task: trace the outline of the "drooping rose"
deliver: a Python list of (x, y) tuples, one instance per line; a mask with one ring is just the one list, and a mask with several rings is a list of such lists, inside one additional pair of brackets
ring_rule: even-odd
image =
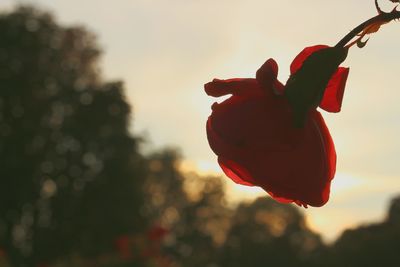
[[(285, 203), (294, 202), (301, 206), (322, 206), (328, 201), (331, 181), (334, 177), (336, 164), (336, 154), (333, 142), (328, 129), (321, 115), (316, 109), (317, 105), (330, 112), (340, 111), (348, 70), (337, 66), (346, 58), (328, 58), (325, 64), (323, 59), (331, 52), (327, 46), (315, 46), (304, 49), (294, 60), (291, 66), (290, 86), (284, 86), (277, 80), (278, 66), (273, 59), (268, 59), (257, 72), (255, 79), (247, 78), (239, 78), (224, 80), (215, 79), (205, 85), (205, 90), (208, 95), (216, 97), (232, 94), (232, 96), (221, 103), (213, 103), (212, 112), (207, 122), (207, 135), (210, 146), (217, 156), (219, 164), (226, 175), (238, 184), (260, 186), (278, 201)], [(312, 69), (319, 69), (316, 73), (320, 77), (312, 77)], [(337, 65), (332, 69), (333, 60)], [(314, 79), (308, 83), (306, 79)]]

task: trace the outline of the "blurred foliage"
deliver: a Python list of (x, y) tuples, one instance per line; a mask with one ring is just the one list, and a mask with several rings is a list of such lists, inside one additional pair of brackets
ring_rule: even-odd
[(4, 247), (15, 266), (33, 266), (41, 262), (51, 261), (63, 255), (77, 251), (83, 255), (91, 256), (113, 249), (112, 242), (117, 235), (140, 231), (145, 228), (146, 222), (139, 212), (143, 199), (141, 188), (143, 181), (142, 157), (137, 150), (138, 139), (128, 134), (128, 122), (130, 118), (130, 109), (123, 94), (124, 88), (121, 82), (102, 82), (96, 66), (99, 54), (94, 36), (82, 28), (66, 28), (57, 25), (51, 15), (29, 7), (21, 7), (14, 12), (0, 15), (0, 106), (0, 178), (0, 223), (1, 227), (0, 244)]
[(319, 236), (308, 229), (303, 216), (294, 206), (280, 204), (269, 198), (259, 198), (252, 203), (240, 205), (236, 210), (231, 223), (232, 224), (225, 244), (222, 249), (221, 262), (221, 266), (228, 266), (232, 267), (241, 266), (249, 266), (260, 267), (269, 262), (279, 266), (319, 266), (317, 260), (324, 246)]
[(400, 197), (398, 197), (393, 199), (388, 210), (388, 214), (386, 220), (382, 222), (368, 225), (363, 225), (355, 229), (345, 231), (339, 239), (333, 244), (330, 257), (331, 266), (363, 266), (367, 267), (372, 266), (385, 266), (392, 267), (400, 265), (400, 257), (399, 253), (400, 241)]
[(309, 229), (302, 213), (294, 206), (280, 204), (268, 198), (260, 198), (250, 203), (242, 203), (237, 206), (228, 205), (222, 180), (218, 177), (180, 171), (181, 154), (174, 149), (165, 149), (145, 156), (140, 150), (141, 138), (129, 133), (131, 117), (130, 107), (124, 96), (124, 85), (120, 82), (104, 82), (97, 64), (100, 53), (95, 36), (81, 27), (66, 27), (58, 25), (51, 15), (31, 7), (24, 6), (0, 15), (0, 261), (0, 267), (90, 267), (185, 267), (288, 266), (399, 266), (400, 261), (396, 253), (400, 244), (400, 198), (393, 199), (385, 222), (346, 231), (334, 244), (328, 246), (322, 242), (320, 236)]
[(214, 263), (217, 249), (224, 240), (232, 211), (226, 205), (223, 183), (218, 177), (201, 177), (195, 173), (188, 173), (184, 174), (179, 171), (179, 154), (172, 150), (166, 150), (160, 153), (156, 153), (148, 157), (149, 163), (148, 176), (145, 183), (145, 192), (147, 192), (147, 200), (144, 209), (147, 217), (170, 231), (164, 241), (164, 252), (169, 255), (172, 262), (177, 266), (207, 266)]

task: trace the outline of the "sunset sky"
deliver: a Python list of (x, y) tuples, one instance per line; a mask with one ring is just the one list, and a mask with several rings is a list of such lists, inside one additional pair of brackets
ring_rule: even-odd
[[(33, 3), (54, 13), (58, 20), (65, 25), (83, 25), (97, 34), (103, 53), (101, 64), (106, 79), (116, 79), (125, 81), (128, 99), (133, 106), (134, 113), (132, 131), (147, 136), (149, 149), (171, 146), (180, 147), (186, 159), (185, 165), (202, 172), (220, 172), (206, 139), (205, 122), (210, 112), (210, 106), (214, 101), (203, 92), (203, 84), (215, 78), (254, 77), (257, 70), (270, 56), (277, 61), (280, 68), (279, 78), (283, 83), (287, 80), (291, 61), (304, 47), (319, 44), (333, 45), (354, 27), (376, 14), (373, 0), (349, 0), (327, 1), (314, 0), (294, 1), (247, 0), (68, 0), (38, 0), (32, 1), (0, 0), (0, 10), (6, 10), (18, 3)], [(338, 156), (337, 174), (332, 187), (331, 199), (325, 207), (305, 210), (311, 226), (329, 241), (345, 228), (364, 223), (382, 220), (389, 201), (393, 196), (400, 193), (400, 129), (400, 92), (399, 88), (400, 54), (400, 23), (394, 22), (383, 27), (379, 33), (372, 35), (365, 49), (352, 48), (347, 59), (342, 65), (351, 67), (341, 112), (337, 114), (323, 114), (335, 142)], [(230, 199), (234, 201), (259, 195), (261, 191), (237, 186), (227, 180)], [(394, 7), (386, 0), (380, 0), (383, 10), (390, 10)]]

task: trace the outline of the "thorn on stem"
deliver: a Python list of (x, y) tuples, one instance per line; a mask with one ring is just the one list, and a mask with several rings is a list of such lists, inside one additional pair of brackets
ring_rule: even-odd
[(400, 5), (396, 5), (391, 12), (391, 13), (398, 12), (397, 7)]
[(357, 45), (357, 47), (360, 48), (366, 47), (365, 46), (369, 40), (369, 38), (368, 38), (364, 41), (362, 41), (362, 36), (359, 40), (358, 38)]

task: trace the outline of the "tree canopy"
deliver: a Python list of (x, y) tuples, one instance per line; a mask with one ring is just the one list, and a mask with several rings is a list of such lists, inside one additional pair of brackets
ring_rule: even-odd
[(109, 250), (113, 239), (119, 235), (141, 230), (145, 224), (140, 212), (143, 198), (141, 188), (143, 181), (142, 156), (138, 154), (138, 139), (129, 133), (130, 107), (125, 99), (123, 83), (102, 81), (97, 63), (100, 52), (93, 35), (83, 28), (59, 26), (50, 14), (28, 7), (20, 7), (13, 12), (0, 15), (0, 132), (1, 136), (0, 143), (0, 221), (5, 231), (1, 232), (0, 240), (17, 266), (27, 262), (31, 266), (43, 261), (48, 261), (76, 250), (87, 256)]

